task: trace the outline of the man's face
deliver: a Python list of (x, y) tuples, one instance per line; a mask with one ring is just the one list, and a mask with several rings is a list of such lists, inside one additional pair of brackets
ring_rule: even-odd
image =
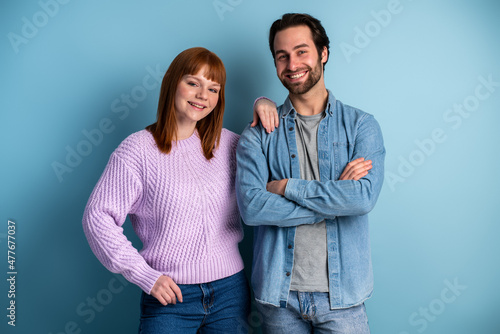
[(278, 77), (285, 87), (293, 94), (302, 94), (306, 93), (322, 79), (323, 71), (323, 64), (327, 59), (327, 51), (325, 46), (320, 58), (313, 40), (311, 31), (308, 26), (302, 25), (288, 28), (278, 32), (275, 37), (274, 43), (275, 53), (275, 62)]

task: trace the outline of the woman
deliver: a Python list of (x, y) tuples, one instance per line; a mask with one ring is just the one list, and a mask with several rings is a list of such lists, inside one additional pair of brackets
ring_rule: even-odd
[[(140, 333), (231, 332), (243, 332), (247, 330), (247, 318), (249, 310), (249, 291), (238, 246), (243, 237), (235, 196), (235, 151), (239, 136), (223, 128), (225, 70), (222, 61), (213, 53), (203, 48), (192, 48), (182, 52), (173, 61), (163, 79), (157, 116), (157, 122), (125, 139), (113, 153), (87, 204), (83, 219), (83, 227), (91, 248), (100, 261), (112, 272), (119, 273), (142, 289)], [(129, 213), (135, 231), (144, 245), (140, 253), (134, 248), (123, 233), (122, 225)]]

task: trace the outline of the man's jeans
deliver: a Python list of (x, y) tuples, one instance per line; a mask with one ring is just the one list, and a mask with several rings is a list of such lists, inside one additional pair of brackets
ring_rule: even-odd
[(164, 306), (155, 298), (143, 292), (141, 300), (141, 314), (139, 334), (177, 333), (248, 333), (248, 316), (250, 308), (250, 293), (247, 279), (243, 271), (229, 277), (208, 283), (198, 284), (178, 284), (183, 297), (183, 303), (171, 304)]
[(263, 320), (262, 329), (263, 333), (285, 333), (287, 334), (314, 333), (370, 334), (370, 332), (365, 308), (364, 304), (344, 309), (330, 310), (328, 293), (312, 292), (304, 292), (290, 291), (287, 308), (281, 308), (257, 302), (256, 306)]

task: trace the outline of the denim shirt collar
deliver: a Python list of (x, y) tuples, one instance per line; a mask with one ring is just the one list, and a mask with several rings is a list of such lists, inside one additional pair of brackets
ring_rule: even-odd
[[(281, 117), (284, 118), (288, 116), (289, 115), (293, 118), (295, 118), (296, 111), (292, 104), (289, 95), (282, 106), (282, 113)], [(327, 115), (332, 116), (333, 116), (334, 111), (336, 104), (336, 99), (329, 89), (328, 91), (328, 98), (326, 108)]]

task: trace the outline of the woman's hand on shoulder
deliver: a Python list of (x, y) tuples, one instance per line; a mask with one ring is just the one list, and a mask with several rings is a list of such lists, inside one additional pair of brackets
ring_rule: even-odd
[(177, 285), (170, 277), (164, 275), (159, 277), (151, 291), (151, 295), (157, 299), (161, 304), (165, 306), (168, 304), (176, 304), (177, 299), (181, 303), (183, 302), (181, 290)]
[(267, 133), (271, 133), (279, 124), (279, 119), (277, 111), (276, 104), (272, 101), (264, 97), (263, 97), (256, 100), (254, 104), (253, 118), (253, 122), (251, 123), (251, 127), (254, 127), (258, 124), (259, 120), (264, 128), (266, 129)]

